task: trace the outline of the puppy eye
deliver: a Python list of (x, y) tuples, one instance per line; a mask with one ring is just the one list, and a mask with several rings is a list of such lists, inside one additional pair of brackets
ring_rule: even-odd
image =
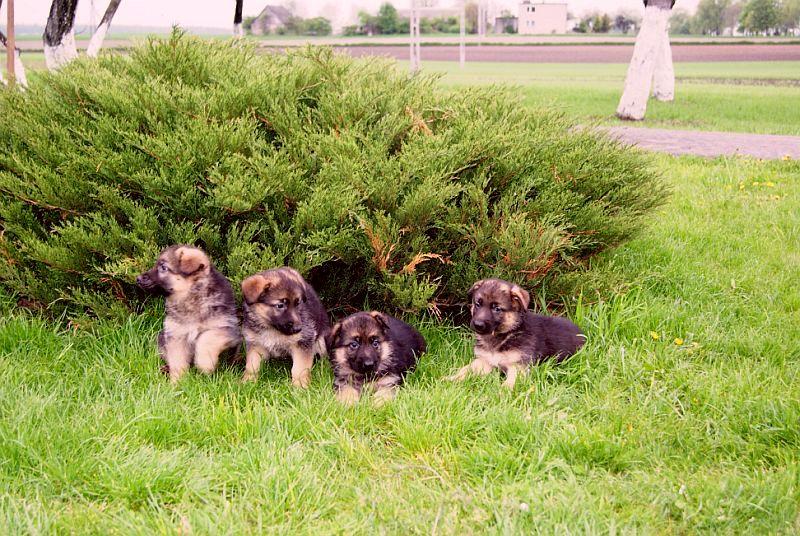
[(480, 300), (476, 300), (474, 303), (474, 304), (476, 308), (480, 308), (482, 305), (482, 301)]
[(349, 347), (354, 350), (358, 348), (360, 346), (359, 342), (354, 340), (349, 343)]
[(498, 313), (503, 311), (503, 309), (498, 305), (494, 305), (493, 310), (494, 312)]
[(163, 273), (167, 271), (167, 269), (166, 265), (162, 264), (158, 266), (158, 271), (161, 273)]
[(280, 302), (275, 304), (274, 303), (275, 308), (279, 310), (283, 310), (285, 306), (284, 303)]
[(377, 338), (373, 338), (371, 342), (371, 343), (374, 348), (379, 348), (380, 344), (380, 342)]

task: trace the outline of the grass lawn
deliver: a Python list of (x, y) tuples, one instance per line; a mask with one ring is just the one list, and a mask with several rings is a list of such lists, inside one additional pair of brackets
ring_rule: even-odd
[[(776, 134), (800, 135), (800, 62), (713, 62), (709, 63), (676, 63), (676, 99), (672, 104), (650, 100), (645, 121), (634, 124), (640, 126), (701, 130), (713, 130)], [(631, 125), (615, 118), (614, 114), (622, 91), (627, 64), (539, 64), (517, 63), (470, 63), (462, 70), (455, 62), (423, 62), (424, 71), (442, 74), (444, 83), (452, 87), (480, 83), (508, 83), (518, 85), (527, 105), (556, 106), (584, 121)], [(399, 67), (407, 69), (407, 62), (402, 62)]]
[(377, 410), (367, 402), (347, 410), (333, 401), (329, 366), (319, 362), (309, 391), (291, 389), (287, 364), (268, 363), (257, 385), (240, 385), (238, 371), (227, 370), (207, 378), (191, 373), (176, 390), (159, 375), (154, 341), (159, 319), (136, 316), (123, 325), (99, 325), (94, 332), (61, 328), (15, 309), (9, 297), (0, 300), (5, 319), (0, 325), (0, 522), (3, 533), (207, 533), (262, 532), (299, 533), (429, 533), (678, 532), (797, 533), (800, 523), (800, 162), (760, 162), (742, 159), (706, 160), (653, 156), (674, 188), (673, 197), (638, 238), (596, 260), (593, 271), (580, 277), (584, 292), (568, 311), (588, 332), (586, 349), (560, 367), (542, 366), (519, 382), (514, 393), (501, 390), (498, 375), (454, 385), (441, 378), (470, 359), (470, 337), (464, 329), (423, 324), (430, 350), (395, 402)]

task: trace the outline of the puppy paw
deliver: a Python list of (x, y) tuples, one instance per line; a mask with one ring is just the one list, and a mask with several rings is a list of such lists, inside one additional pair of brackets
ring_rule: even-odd
[(338, 390), (336, 396), (337, 400), (341, 403), (347, 406), (351, 406), (356, 404), (359, 400), (359, 392), (355, 388), (349, 387), (345, 387)]
[(292, 385), (295, 387), (306, 389), (310, 386), (311, 380), (310, 373), (307, 371), (297, 376), (292, 378)]
[(459, 382), (465, 380), (469, 374), (470, 370), (469, 366), (460, 369), (454, 374), (446, 377), (446, 380), (454, 382)]
[(246, 371), (241, 379), (242, 384), (243, 383), (248, 383), (255, 382), (257, 379), (257, 374), (249, 371)]
[(380, 389), (375, 392), (373, 399), (373, 404), (377, 407), (381, 407), (395, 398), (396, 394), (395, 390), (389, 389)]

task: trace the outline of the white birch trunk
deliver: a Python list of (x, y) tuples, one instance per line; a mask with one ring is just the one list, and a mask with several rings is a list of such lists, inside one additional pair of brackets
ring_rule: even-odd
[(74, 30), (70, 29), (63, 37), (61, 43), (53, 45), (44, 44), (44, 52), (46, 65), (49, 70), (56, 70), (69, 63), (77, 57), (77, 51), (74, 34)]
[[(27, 80), (24, 65), (21, 59), (20, 50), (15, 47), (14, 52), (14, 66), (15, 82), (22, 87), (27, 87)], [(6, 49), (7, 54), (8, 52), (8, 44), (6, 36), (0, 31), (0, 42)], [(7, 83), (3, 75), (3, 69), (0, 67), (0, 80), (3, 84)], [(0, 5), (2, 5), (2, 0), (0, 0)]]
[(666, 32), (671, 9), (650, 5), (645, 8), (644, 19), (635, 44), (633, 55), (626, 77), (624, 91), (617, 109), (617, 116), (622, 119), (635, 120), (640, 120), (644, 118), (654, 74), (656, 61), (661, 50)]
[(234, 37), (239, 38), (243, 37), (244, 33), (243, 28), (241, 23), (239, 23), (233, 25), (233, 33)]
[(675, 88), (675, 78), (670, 44), (668, 30), (664, 35), (661, 48), (656, 59), (653, 82), (653, 96), (660, 101), (670, 102), (674, 100)]
[(112, 20), (122, 0), (111, 0), (100, 23), (93, 34), (87, 49), (87, 55), (90, 57), (96, 57), (101, 49), (106, 36), (110, 27)]
[(90, 40), (86, 53), (90, 57), (96, 57), (101, 49), (109, 28), (110, 27), (110, 23), (101, 22), (96, 29)]

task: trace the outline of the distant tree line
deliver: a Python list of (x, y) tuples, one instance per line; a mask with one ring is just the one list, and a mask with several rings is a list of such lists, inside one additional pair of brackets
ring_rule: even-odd
[[(400, 16), (395, 6), (390, 2), (383, 2), (375, 15), (365, 11), (361, 11), (358, 16), (359, 24), (343, 27), (343, 34), (351, 36), (356, 35), (380, 35), (407, 34), (409, 30), (409, 22), (408, 18)], [(460, 33), (460, 21), (457, 15), (441, 17), (425, 17), (420, 20), (420, 32), (424, 34), (439, 33)], [(477, 33), (477, 3), (473, 1), (468, 1), (465, 7), (465, 28), (467, 33)]]
[[(286, 23), (278, 28), (275, 33), (279, 35), (325, 36), (332, 34), (332, 26), (330, 20), (324, 17), (317, 17), (305, 19), (296, 15), (292, 15)], [(257, 17), (254, 16), (244, 17), (242, 24), (243, 28), (247, 33), (251, 33), (252, 26)]]
[(767, 35), (796, 34), (800, 28), (800, 0), (700, 0), (696, 13), (692, 15), (683, 10), (675, 10), (671, 19), (671, 33), (678, 34), (719, 35), (732, 30), (751, 35)]
[(607, 13), (599, 13), (595, 12), (587, 14), (580, 18), (572, 31), (579, 33), (608, 33), (612, 31), (624, 34), (636, 29), (640, 22), (640, 18), (636, 15), (625, 11), (621, 11), (614, 15), (610, 15)]

